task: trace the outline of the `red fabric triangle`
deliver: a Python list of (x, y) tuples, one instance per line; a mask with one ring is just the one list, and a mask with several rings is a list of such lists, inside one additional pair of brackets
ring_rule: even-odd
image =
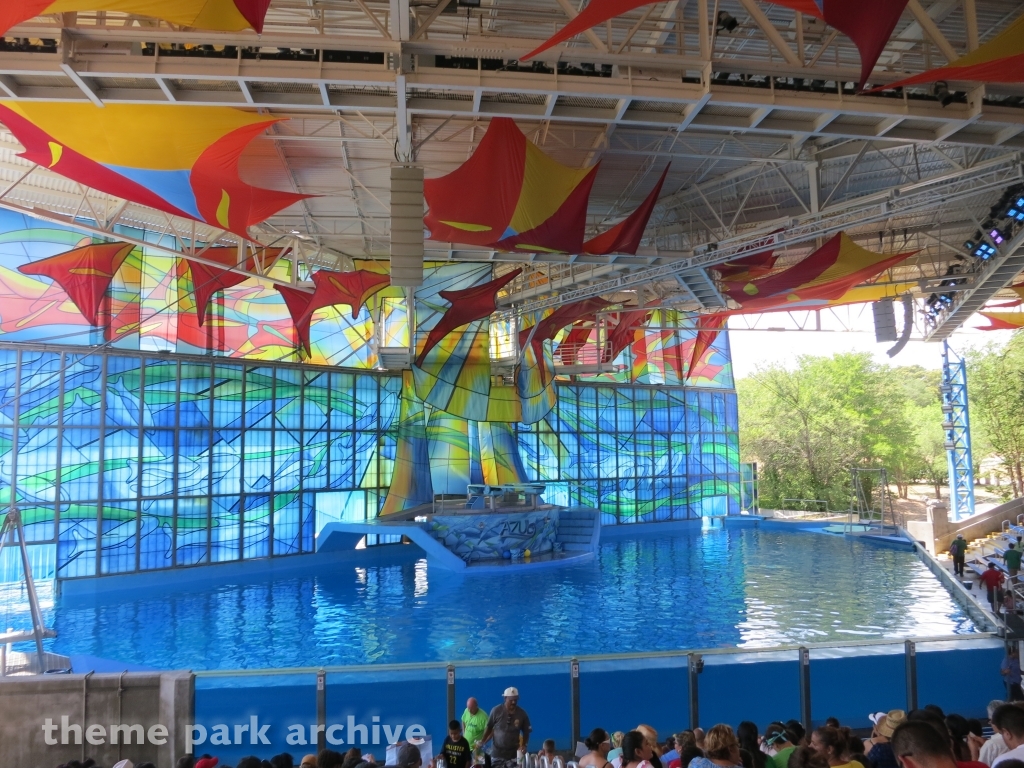
[(310, 323), (307, 308), (314, 295), (310, 292), (275, 284), (275, 288), (279, 291), (284, 299), (295, 328), (299, 343), (305, 351), (307, 355), (311, 354), (310, 341)]
[(27, 275), (47, 276), (59, 284), (91, 326), (100, 326), (99, 311), (112, 278), (134, 247), (130, 244), (120, 243), (105, 243), (85, 246), (42, 260), (19, 266), (19, 271)]
[(606, 343), (606, 348), (603, 352), (601, 362), (609, 364), (624, 349), (631, 344), (634, 338), (636, 329), (646, 323), (651, 317), (653, 309), (642, 309), (623, 312), (620, 316), (619, 322), (609, 334)]
[(451, 305), (435, 326), (429, 331), (423, 347), (416, 358), (415, 365), (419, 368), (428, 352), (450, 333), (457, 328), (487, 317), (496, 310), (496, 293), (518, 276), (524, 270), (520, 268), (487, 283), (462, 290), (439, 292), (440, 297), (450, 302)]
[(588, 340), (593, 330), (593, 326), (588, 323), (597, 322), (595, 317), (588, 320), (580, 320), (574, 325), (558, 347), (558, 351), (563, 367), (576, 364), (580, 349)]
[[(321, 269), (311, 275), (316, 288), (306, 311), (308, 316), (320, 308), (341, 304), (351, 306), (353, 320), (357, 318), (360, 310), (365, 304), (369, 297), (382, 290), (390, 284), (390, 276), (365, 270), (350, 272), (339, 272)], [(310, 317), (306, 317), (307, 323)]]
[(697, 315), (697, 324), (700, 329), (697, 334), (690, 358), (685, 380), (688, 381), (694, 374), (701, 359), (714, 342), (727, 319), (726, 314), (715, 314), (713, 315)]
[(256, 33), (262, 34), (265, 19), (271, 0), (233, 0), (235, 6), (241, 15), (245, 18)]
[(562, 328), (611, 305), (613, 303), (598, 297), (594, 297), (557, 308), (554, 312), (541, 320), (533, 331), (533, 327), (522, 330), (519, 334), (519, 344), (521, 348), (527, 343), (528, 338), (535, 352), (536, 358), (541, 363), (541, 383), (545, 386), (550, 378), (551, 372), (547, 371), (543, 363), (544, 358), (543, 341), (552, 339)]
[(585, 253), (594, 255), (623, 254), (636, 254), (648, 222), (656, 204), (671, 165), (669, 162), (655, 186), (639, 207), (626, 218), (605, 232), (584, 243), (583, 249)]

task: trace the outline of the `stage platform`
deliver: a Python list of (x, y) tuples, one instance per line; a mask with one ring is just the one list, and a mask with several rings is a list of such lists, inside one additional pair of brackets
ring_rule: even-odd
[(601, 535), (600, 514), (597, 510), (583, 507), (569, 508), (547, 505), (496, 507), (492, 510), (427, 504), (396, 514), (362, 522), (338, 522), (326, 524), (317, 537), (317, 553), (353, 549), (367, 534), (403, 536), (422, 549), (431, 563), (450, 570), (477, 573), (504, 571), (513, 568), (542, 568), (566, 565), (590, 558), (596, 553)]

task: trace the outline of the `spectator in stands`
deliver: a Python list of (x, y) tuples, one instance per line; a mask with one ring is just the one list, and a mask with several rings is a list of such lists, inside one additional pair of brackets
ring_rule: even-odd
[(608, 733), (603, 729), (596, 727), (584, 741), (589, 753), (580, 759), (578, 764), (579, 768), (605, 768), (610, 765), (607, 757), (611, 749), (611, 744)]
[(795, 738), (782, 722), (773, 722), (766, 728), (764, 742), (767, 749), (767, 754), (773, 758), (775, 768), (787, 768), (792, 755), (796, 749)]
[(667, 755), (662, 755), (662, 761), (666, 768), (688, 768), (690, 762), (694, 757), (703, 756), (703, 751), (696, 746), (696, 742), (693, 730), (685, 730), (676, 734), (675, 739), (677, 756), (669, 760), (666, 759)]
[(927, 720), (912, 720), (903, 723), (895, 729), (891, 739), (892, 748), (902, 768), (957, 768), (948, 740)]
[(294, 761), (292, 755), (288, 753), (281, 753), (271, 758), (269, 762), (273, 768), (294, 768)]
[(1024, 759), (1024, 709), (1011, 704), (1005, 704), (996, 709), (993, 714), (992, 721), (993, 728), (1002, 736), (1008, 751), (996, 758), (992, 764), (992, 768), (1000, 765), (1007, 760), (1019, 760)]
[(658, 734), (650, 725), (640, 724), (634, 729), (643, 735), (651, 749), (651, 755), (648, 761), (655, 768), (664, 768), (660, 759), (660, 750), (658, 742)]
[(857, 764), (865, 768), (869, 768), (867, 759), (865, 753), (864, 741), (854, 734), (851, 728), (843, 726), (838, 729), (844, 738), (846, 746), (843, 755), (844, 760), (851, 764)]
[(951, 714), (946, 716), (944, 723), (951, 737), (954, 755), (957, 761), (969, 761), (972, 759), (970, 747), (968, 743), (968, 738), (970, 731), (966, 718), (957, 714)]
[(363, 760), (361, 751), (356, 747), (352, 747), (344, 754), (341, 768), (356, 768)]
[(646, 768), (650, 765), (649, 760), (653, 753), (649, 743), (644, 735), (638, 731), (631, 731), (624, 734), (622, 741), (620, 763), (621, 768)]
[(824, 757), (832, 768), (861, 768), (860, 764), (850, 762), (845, 755), (848, 747), (847, 738), (839, 729), (828, 726), (824, 726), (815, 730), (812, 734), (810, 744), (812, 748)]
[(465, 709), (461, 717), (463, 735), (472, 747), (476, 748), (486, 730), (487, 722), (487, 714), (480, 709), (476, 698), (470, 697), (467, 701)]
[[(980, 750), (979, 760), (987, 765), (991, 766), (996, 758), (1008, 751), (1008, 749), (1000, 733), (996, 731), (991, 738), (986, 741)], [(999, 700), (993, 700), (988, 704), (987, 711), (989, 720), (991, 720), (996, 710), (1005, 703)]]
[(839, 728), (841, 727), (838, 719), (834, 717), (828, 717), (825, 722), (824, 725), (828, 727)]
[(1009, 543), (1007, 548), (1004, 552), (1003, 557), (1009, 576), (1009, 587), (1012, 592), (1012, 587), (1016, 582), (1021, 563), (1023, 553), (1020, 549), (1016, 548), (1014, 543)]
[(987, 596), (991, 607), (993, 611), (997, 611), (997, 604), (1000, 600), (1000, 596), (998, 592), (1004, 580), (1003, 574), (999, 570), (995, 563), (989, 562), (988, 569), (980, 575), (980, 581), (985, 584), (987, 591)]
[(503, 694), (504, 702), (493, 708), (488, 718), (486, 730), (481, 739), (481, 743), (485, 743), (493, 738), (492, 755), (492, 768), (506, 768), (507, 764), (511, 766), (516, 762), (518, 748), (526, 749), (532, 728), (528, 714), (518, 706), (519, 692), (515, 687), (507, 687)]
[(803, 747), (795, 748), (788, 758), (791, 768), (828, 768), (828, 761), (820, 754), (810, 747)]
[(704, 757), (693, 758), (688, 768), (734, 768), (742, 765), (739, 742), (731, 727), (724, 724), (718, 724), (709, 729), (705, 737)]
[(891, 710), (887, 713), (876, 718), (871, 741), (871, 748), (866, 755), (869, 768), (899, 768), (890, 740), (895, 728), (906, 721), (906, 713), (902, 710)]
[(698, 727), (693, 729), (694, 734), (695, 738), (695, 745), (703, 751), (705, 748), (705, 732), (702, 728)]
[(1007, 645), (1007, 654), (1001, 665), (1001, 672), (1004, 682), (1007, 687), (1007, 699), (1011, 702), (1024, 700), (1024, 693), (1021, 688), (1021, 669), (1018, 648), (1015, 642)]
[(260, 758), (255, 756), (247, 756), (238, 761), (237, 768), (261, 768), (261, 764), (262, 762)]
[(317, 768), (317, 755), (309, 754), (303, 757), (300, 764), (300, 768)]
[(538, 754), (538, 765), (543, 766), (543, 762), (541, 758), (547, 758), (549, 766), (554, 766), (554, 761), (558, 756), (556, 751), (555, 742), (553, 739), (547, 739), (542, 743), (542, 748)]
[(451, 720), (448, 726), (448, 734), (442, 745), (442, 754), (446, 768), (468, 768), (472, 763), (472, 748), (469, 741), (463, 736), (461, 720)]
[(958, 534), (956, 538), (950, 545), (949, 549), (949, 553), (952, 558), (954, 566), (954, 575), (963, 577), (967, 547), (967, 543), (962, 534)]
[(795, 719), (791, 719), (785, 723), (786, 729), (794, 737), (792, 743), (796, 746), (808, 746), (806, 731), (800, 721)]
[(756, 724), (750, 721), (743, 721), (737, 726), (736, 734), (741, 750), (745, 751), (750, 754), (752, 768), (775, 768), (774, 760), (761, 749), (761, 741)]
[(195, 755), (184, 755), (178, 759), (175, 765), (175, 768), (194, 768), (196, 760)]
[(399, 749), (397, 757), (397, 763), (398, 768), (421, 768), (423, 762), (422, 755), (418, 746), (410, 743), (406, 743)]
[(677, 745), (677, 735), (670, 735), (666, 740), (664, 747), (661, 752), (660, 756), (662, 764), (667, 768), (671, 762), (679, 758), (679, 753)]
[(339, 752), (325, 748), (318, 753), (316, 760), (316, 768), (341, 768), (344, 762), (344, 756)]
[(622, 752), (621, 745), (624, 737), (624, 733), (620, 731), (617, 731), (612, 734), (611, 739), (612, 748), (607, 755), (607, 759), (611, 762), (615, 762), (620, 760)]

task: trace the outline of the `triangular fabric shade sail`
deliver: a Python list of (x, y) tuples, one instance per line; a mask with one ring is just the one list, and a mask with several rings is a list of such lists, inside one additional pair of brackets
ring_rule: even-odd
[(649, 320), (654, 308), (628, 311), (623, 311), (616, 326), (609, 332), (601, 358), (601, 363), (608, 363), (614, 360), (618, 354), (633, 342), (636, 330)]
[(586, 254), (597, 255), (620, 254), (636, 254), (648, 222), (656, 204), (671, 165), (671, 162), (664, 170), (655, 186), (639, 207), (625, 219), (603, 233), (584, 243), (583, 250)]
[[(698, 321), (709, 331), (711, 344), (718, 333), (713, 327), (719, 320), (735, 315), (806, 309), (871, 301), (910, 290), (912, 284), (897, 286), (859, 286), (909, 257), (914, 253), (878, 254), (862, 248), (841, 232), (797, 264), (775, 274), (748, 282), (725, 282), (725, 293), (741, 307), (703, 316)], [(697, 358), (691, 359), (691, 371)]]
[(588, 199), (598, 168), (572, 169), (549, 158), (520, 131), (512, 119), (494, 118), (472, 157), (447, 176), (425, 180), (424, 193), (429, 210), (423, 219), (432, 240), (477, 245), (509, 251), (578, 253), (582, 251)]
[(310, 318), (312, 313), (307, 311), (313, 296), (313, 292), (310, 292), (275, 284), (276, 290), (281, 293), (293, 322), (300, 345), (307, 355), (311, 354), (310, 341)]
[(457, 328), (487, 317), (497, 309), (496, 300), (498, 291), (512, 281), (522, 272), (520, 268), (484, 284), (461, 290), (440, 291), (438, 295), (452, 304), (437, 323), (429, 332), (415, 360), (415, 365), (420, 368), (427, 353), (450, 333)]
[(720, 264), (715, 265), (711, 268), (718, 272), (722, 280), (731, 281), (750, 280), (767, 275), (774, 269), (777, 258), (772, 249), (745, 256)]
[(4, 0), (0, 5), (0, 34), (4, 34), (14, 26), (40, 15), (84, 11), (112, 11), (158, 19), (181, 26), (214, 31), (237, 31), (250, 28), (261, 34), (265, 17), (271, 0)]
[(311, 292), (279, 285), (275, 286), (284, 299), (301, 344), (307, 354), (311, 354), (310, 337), (310, 327), (313, 313), (322, 308), (337, 305), (347, 305), (351, 307), (353, 320), (358, 317), (359, 312), (369, 297), (390, 285), (390, 278), (384, 274), (360, 270), (345, 273), (322, 269), (312, 274), (315, 289)]
[(1016, 330), (1024, 328), (1024, 313), (1020, 312), (989, 312), (983, 311), (978, 313), (991, 322), (991, 326), (983, 326), (979, 330)]
[(311, 275), (315, 288), (311, 301), (306, 310), (309, 315), (320, 308), (336, 305), (350, 305), (353, 320), (357, 318), (361, 309), (370, 297), (390, 285), (389, 275), (362, 270), (347, 272), (339, 272), (321, 269)]
[[(908, 0), (771, 0), (775, 3), (821, 19), (852, 39), (860, 52), (862, 65), (859, 87), (866, 81), (900, 18)], [(522, 57), (524, 61), (601, 23), (640, 7), (654, 4), (655, 0), (592, 0), (579, 14), (540, 46)]]
[(843, 232), (826, 242), (822, 247), (798, 263), (778, 273), (744, 283), (738, 282), (724, 282), (725, 294), (741, 305), (743, 312), (762, 312), (774, 308), (797, 308), (803, 302), (836, 299), (855, 286), (872, 278), (899, 262), (909, 257), (912, 253), (890, 254), (876, 254), (860, 247)]
[(38, 261), (18, 266), (19, 271), (27, 275), (37, 275), (51, 278), (62, 288), (91, 326), (101, 326), (99, 314), (102, 303), (114, 275), (135, 246), (118, 242), (85, 246)]
[(689, 364), (685, 373), (685, 380), (689, 380), (696, 372), (700, 361), (716, 339), (720, 330), (726, 324), (727, 316), (723, 314), (714, 315), (698, 315), (696, 321), (699, 329), (692, 350)]
[(596, 317), (577, 321), (559, 344), (557, 351), (563, 366), (576, 365), (580, 349), (588, 340), (590, 335), (594, 329), (593, 325), (596, 321)]
[(247, 229), (308, 195), (257, 188), (242, 181), (239, 175), (239, 158), (248, 144), (277, 120), (226, 107), (167, 105), (107, 104), (103, 109), (88, 103), (25, 102), (0, 101), (0, 119), (26, 149), (20, 156), (85, 186), (177, 216), (187, 217), (245, 237)]
[(550, 379), (551, 372), (545, 370), (543, 348), (543, 342), (554, 338), (561, 329), (597, 312), (611, 305), (613, 303), (599, 297), (594, 297), (559, 307), (549, 315), (538, 322), (535, 331), (532, 326), (519, 332), (519, 344), (522, 349), (528, 342), (534, 349), (536, 358), (541, 365), (541, 381), (545, 386)]
[[(204, 325), (212, 297), (217, 291), (224, 290), (240, 284), (251, 276), (231, 269), (221, 269), (194, 259), (185, 258), (184, 262), (191, 273), (198, 321), (200, 328)], [(212, 261), (222, 264), (226, 267), (236, 267), (238, 263), (238, 252), (236, 248), (211, 248), (201, 254), (204, 261)], [(283, 249), (266, 249), (265, 258), (268, 266), (279, 256)], [(254, 269), (255, 259), (250, 255), (241, 267), (250, 273)]]
[(974, 51), (948, 64), (876, 89), (881, 90), (916, 84), (932, 83), (941, 80), (957, 80), (990, 83), (1024, 83), (1024, 14), (1000, 34)]

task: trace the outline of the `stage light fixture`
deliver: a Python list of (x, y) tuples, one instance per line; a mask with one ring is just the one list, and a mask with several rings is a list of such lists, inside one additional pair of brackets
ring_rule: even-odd
[(933, 94), (940, 102), (943, 107), (946, 107), (954, 101), (954, 96), (949, 90), (947, 81), (937, 81), (933, 87)]
[(717, 31), (733, 32), (737, 28), (738, 24), (737, 19), (727, 12), (723, 10), (720, 10), (717, 15)]
[(986, 242), (980, 242), (972, 252), (972, 255), (977, 258), (983, 260), (988, 260), (997, 253), (996, 247)]
[(1005, 212), (1006, 217), (1014, 219), (1017, 221), (1024, 221), (1024, 196), (1015, 196)]

